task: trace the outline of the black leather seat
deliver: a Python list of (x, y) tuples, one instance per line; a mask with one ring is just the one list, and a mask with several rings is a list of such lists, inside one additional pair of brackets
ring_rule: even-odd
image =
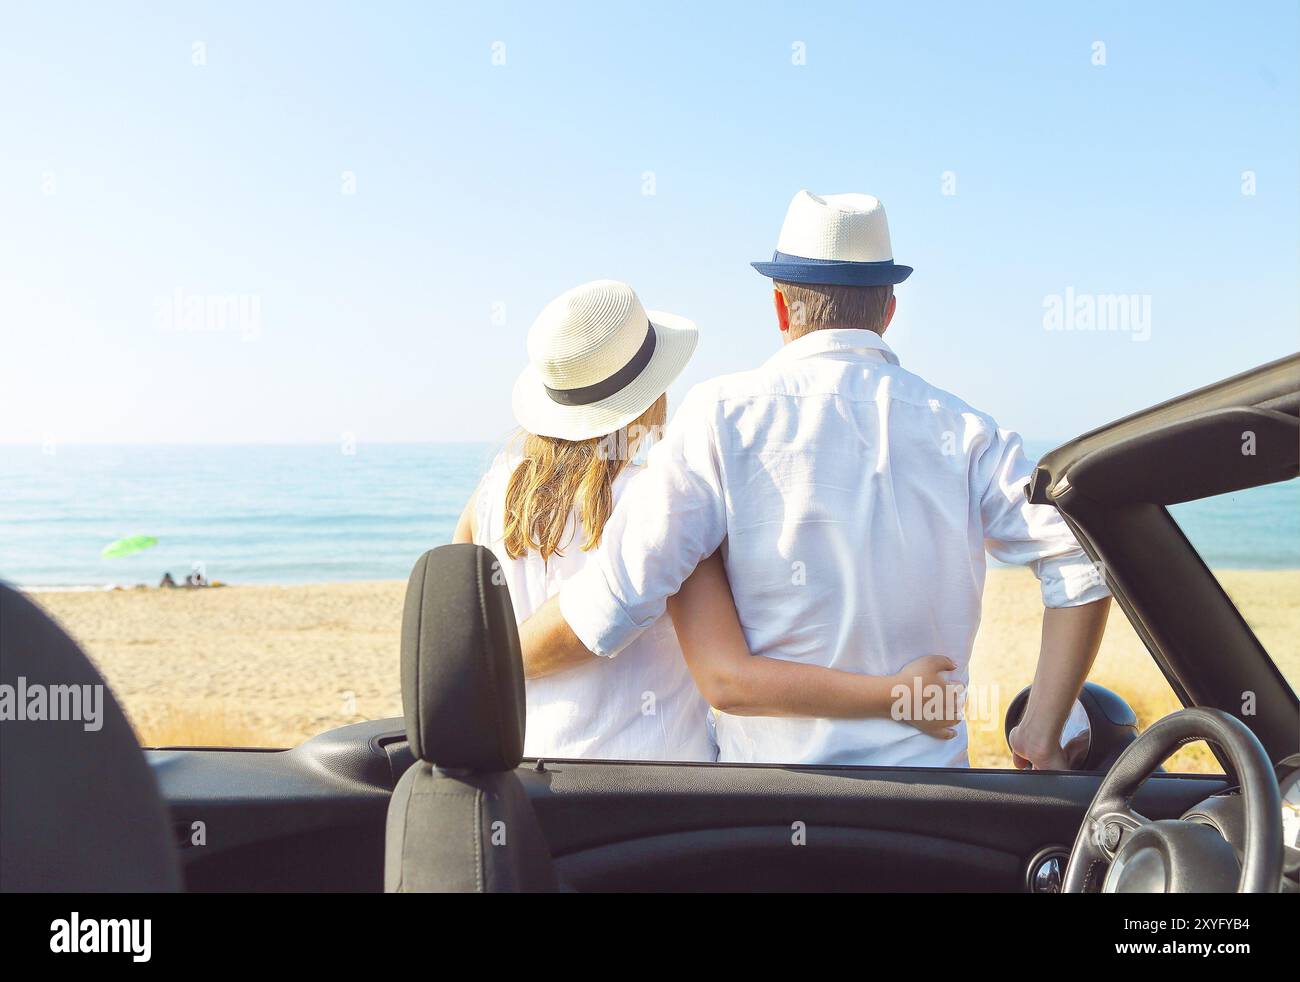
[[(0, 679), (6, 699), (18, 700), (25, 691), (29, 708), (42, 692), (72, 708), (74, 686), (78, 698), (91, 697), (79, 710), (80, 719), (6, 718), (0, 721), (0, 891), (81, 892), (174, 891), (180, 889), (179, 861), (167, 814), (154, 777), (126, 717), (101, 676), (72, 639), (51, 618), (22, 594), (0, 583)], [(92, 719), (97, 702), (96, 692), (102, 696), (97, 719)]]
[(401, 646), (401, 678), (407, 735), (416, 761), (397, 783), (388, 810), (385, 868), (386, 892), (529, 892), (557, 890), (557, 878), (547, 844), (527, 796), (514, 771), (521, 761), (525, 724), (524, 678), (518, 635), (508, 588), (493, 576), (496, 560), (491, 552), (476, 545), (441, 546), (422, 555), (410, 575), (404, 609)]

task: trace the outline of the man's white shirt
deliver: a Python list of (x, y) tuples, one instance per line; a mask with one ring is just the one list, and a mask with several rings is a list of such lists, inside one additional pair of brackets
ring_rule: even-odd
[[(618, 501), (596, 554), (560, 593), (561, 612), (584, 645), (600, 656), (616, 656), (656, 619), (698, 563), (723, 545), (726, 569), (750, 653), (872, 675), (889, 675), (922, 655), (947, 655), (959, 666), (955, 676), (964, 683), (979, 621), (987, 552), (1004, 563), (1028, 565), (1039, 578), (1044, 605), (1058, 607), (1087, 603), (1107, 596), (1102, 578), (1053, 507), (1029, 504), (1023, 491), (1031, 471), (1018, 435), (998, 428), (993, 419), (902, 368), (883, 338), (865, 330), (820, 330), (790, 342), (758, 369), (713, 379), (692, 389), (648, 459), (647, 469)], [(955, 740), (943, 741), (893, 719), (840, 720), (717, 715), (720, 761), (961, 767), (968, 762), (965, 725)]]

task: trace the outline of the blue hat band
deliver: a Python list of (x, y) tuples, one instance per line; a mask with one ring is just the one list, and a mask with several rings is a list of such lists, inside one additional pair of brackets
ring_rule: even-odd
[(849, 261), (805, 258), (784, 253), (778, 250), (774, 252), (772, 262), (755, 262), (751, 264), (759, 273), (774, 279), (795, 283), (834, 285), (890, 285), (900, 283), (911, 274), (913, 268), (897, 264), (892, 260), (855, 262)]

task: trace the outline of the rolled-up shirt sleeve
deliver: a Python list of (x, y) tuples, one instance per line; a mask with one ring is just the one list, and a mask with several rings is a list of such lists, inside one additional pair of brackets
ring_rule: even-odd
[(600, 656), (615, 656), (664, 613), (667, 597), (674, 595), (699, 562), (716, 551), (726, 534), (726, 514), (716, 444), (716, 402), (698, 388), (690, 392), (657, 445), (649, 453), (645, 469), (629, 481), (603, 531), (601, 543), (582, 568), (560, 591), (560, 611), (572, 630), (589, 650)]
[(1018, 434), (1004, 430), (996, 430), (979, 459), (975, 479), (982, 484), (981, 509), (986, 549), (995, 559), (1008, 564), (1030, 566), (1040, 582), (1043, 604), (1048, 607), (1068, 607), (1090, 603), (1110, 595), (1101, 572), (1085, 553), (1055, 507), (1029, 503), (1024, 490), (1032, 471)]

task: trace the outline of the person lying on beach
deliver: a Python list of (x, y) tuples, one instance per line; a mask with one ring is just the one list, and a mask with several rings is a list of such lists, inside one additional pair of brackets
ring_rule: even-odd
[[(667, 389), (691, 357), (698, 337), (694, 324), (684, 318), (644, 309), (630, 286), (600, 280), (566, 292), (546, 307), (528, 334), (530, 365), (517, 381), (512, 400), (515, 417), (523, 429), (522, 445), (498, 453), (461, 515), (452, 541), (483, 544), (496, 555), (520, 623), (583, 569), (605, 534), (608, 517), (644, 469), (634, 459), (647, 438), (664, 427)], [(886, 716), (890, 709), (890, 690), (899, 679), (875, 678), (765, 658), (748, 659), (753, 669), (740, 685), (706, 655), (685, 662), (670, 618), (659, 615), (616, 658), (591, 661), (554, 674), (526, 679), (526, 756), (711, 761), (717, 757), (704, 700), (690, 673), (695, 670), (706, 695), (735, 712), (768, 710), (787, 693), (799, 693), (795, 708), (815, 715)], [(681, 613), (697, 631), (725, 630), (738, 616), (724, 582), (720, 591), (712, 570), (704, 566), (697, 595), (704, 606), (682, 599)], [(953, 665), (936, 657), (916, 666), (930, 684), (945, 685), (942, 673)], [(955, 718), (934, 717), (917, 724), (951, 737)]]
[[(802, 191), (791, 201), (772, 261), (752, 264), (772, 281), (782, 348), (760, 368), (715, 379), (693, 388), (606, 524), (602, 543), (584, 566), (521, 630), (526, 672), (538, 677), (623, 658), (625, 648), (672, 606), (682, 648), (692, 665), (723, 647), (742, 677), (758, 658), (888, 678), (922, 655), (941, 655), (957, 666), (951, 677), (964, 684), (981, 610), (987, 552), (1003, 563), (1029, 566), (1040, 580), (1044, 612), (1039, 662), (1027, 709), (1010, 737), (1016, 766), (1063, 768), (1060, 732), (1097, 653), (1110, 602), (1105, 583), (1054, 507), (1029, 504), (1023, 491), (1031, 472), (1018, 435), (903, 367), (883, 337), (897, 308), (893, 290), (912, 270), (893, 261), (885, 212), (877, 198), (863, 194), (818, 196)], [(966, 723), (948, 741), (913, 724), (929, 701), (923, 685), (884, 718), (810, 718), (795, 687), (755, 715), (723, 712), (715, 720), (721, 761), (924, 766), (968, 766)], [(682, 611), (705, 608), (736, 620), (723, 628)]]

